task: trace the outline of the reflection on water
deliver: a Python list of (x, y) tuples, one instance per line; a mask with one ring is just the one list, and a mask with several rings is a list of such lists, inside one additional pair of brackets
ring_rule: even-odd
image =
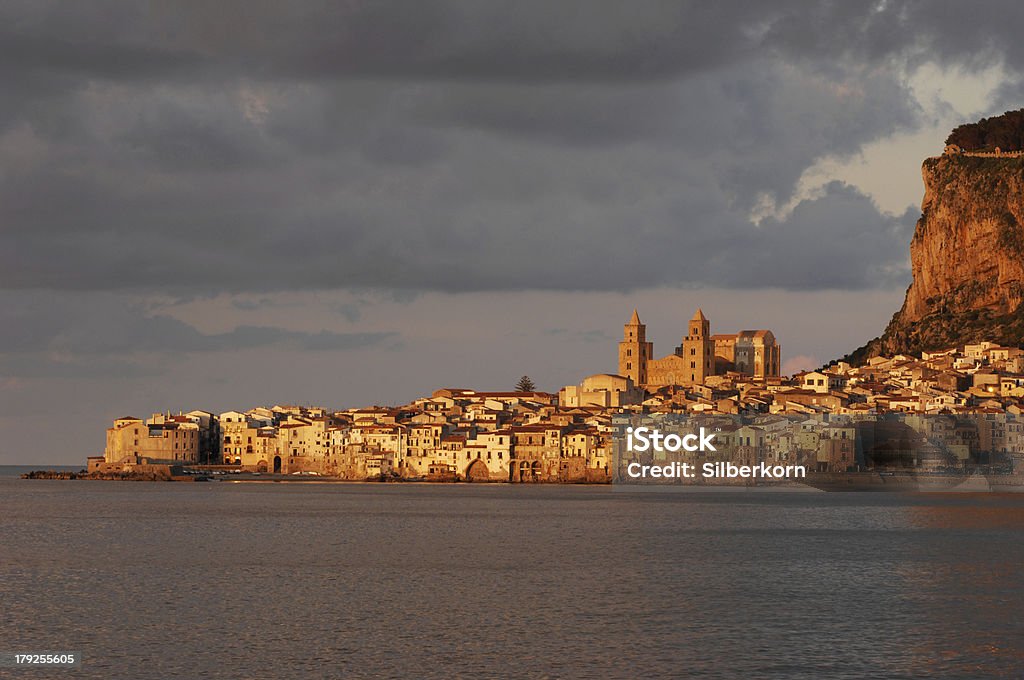
[[(1009, 541), (1019, 542), (1024, 521), (1024, 504), (1014, 495), (992, 497), (986, 493), (919, 503), (907, 508), (907, 516), (913, 526), (933, 539), (916, 551), (916, 562), (901, 564), (895, 578), (904, 584), (905, 598), (923, 612), (929, 612), (921, 635), (916, 636), (913, 648), (915, 665), (911, 672), (919, 676), (955, 669), (963, 677), (983, 677), (989, 675), (1019, 676), (1024, 668), (1024, 645), (1021, 641), (1021, 604), (1023, 598), (1020, 554), (1001, 545)], [(964, 559), (950, 561), (949, 554), (962, 554)]]
[(775, 493), (627, 494), (606, 487), (172, 484), (0, 480), (0, 599), (4, 604), (4, 639), (23, 647), (82, 650), (87, 659), (76, 677), (194, 677), (205, 668), (218, 677), (440, 677), (461, 676), (632, 677), (921, 677), (1015, 677), (1024, 663), (1024, 624), (1022, 620), (1024, 497), (877, 494)]

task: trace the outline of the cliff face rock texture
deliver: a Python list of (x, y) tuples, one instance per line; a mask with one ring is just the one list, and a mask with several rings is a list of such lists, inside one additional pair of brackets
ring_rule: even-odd
[(913, 277), (902, 308), (894, 316), (882, 335), (853, 353), (846, 359), (859, 364), (871, 356), (928, 351), (985, 339), (1016, 347), (1024, 343), (1024, 160), (1020, 154), (990, 153), (976, 155), (956, 149), (940, 157), (927, 159), (922, 166), (925, 191), (921, 214), (910, 247)]

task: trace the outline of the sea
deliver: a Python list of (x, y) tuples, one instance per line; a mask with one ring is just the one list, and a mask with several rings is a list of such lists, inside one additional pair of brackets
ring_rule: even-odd
[(1018, 678), (1024, 676), (1024, 494), (909, 494), (736, 490), (693, 493), (625, 492), (604, 486), (309, 483), (171, 483), (21, 480), (19, 468), (0, 468), (0, 651), (79, 651), (84, 657), (78, 669), (0, 669), (0, 677), (109, 678)]

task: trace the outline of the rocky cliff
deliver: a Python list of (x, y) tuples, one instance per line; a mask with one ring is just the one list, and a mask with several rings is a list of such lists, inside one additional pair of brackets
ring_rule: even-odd
[(846, 357), (857, 364), (872, 356), (922, 352), (982, 340), (1017, 346), (1024, 345), (1024, 176), (1024, 157), (951, 153), (923, 162), (925, 193), (921, 214), (910, 247), (913, 277), (902, 308), (894, 316), (882, 335)]

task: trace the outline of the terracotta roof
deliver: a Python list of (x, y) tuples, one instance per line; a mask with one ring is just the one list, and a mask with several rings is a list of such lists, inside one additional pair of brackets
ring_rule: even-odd
[(492, 392), (477, 392), (471, 396), (482, 397), (509, 397), (538, 396), (551, 398), (557, 395), (539, 391), (531, 391), (523, 392), (515, 391), (507, 392), (496, 391)]
[(517, 432), (535, 432), (544, 431), (552, 429), (559, 429), (563, 427), (562, 425), (550, 423), (546, 424), (540, 423), (542, 424), (528, 424), (512, 426), (510, 431)]

